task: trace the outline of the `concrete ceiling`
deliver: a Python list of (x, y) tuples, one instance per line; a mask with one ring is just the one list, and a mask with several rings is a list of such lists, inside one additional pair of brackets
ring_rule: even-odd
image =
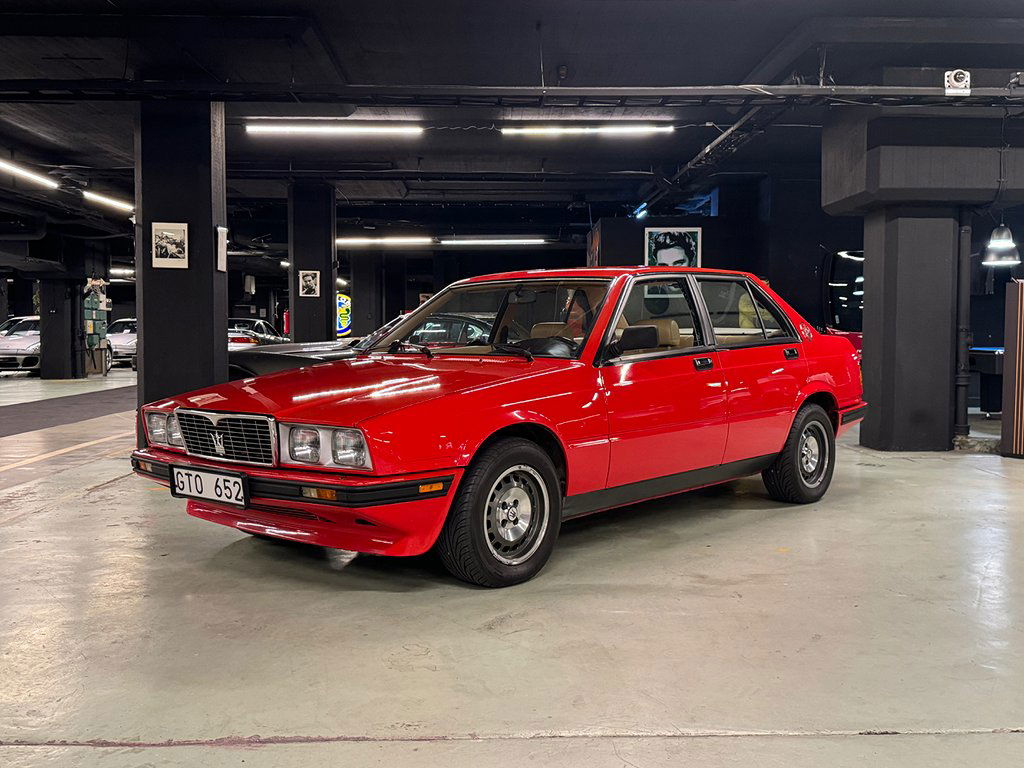
[[(837, 83), (881, 83), (883, 67), (1015, 67), (1020, 37), (985, 18), (1024, 19), (1024, 6), (1015, 0), (959, 2), (762, 2), (758, 0), (563, 0), (559, 2), (380, 0), (264, 2), (242, 14), (236, 2), (148, 2), (142, 15), (135, 5), (109, 0), (10, 2), (0, 16), (0, 79), (206, 81), (220, 83), (342, 83), (388, 85), (545, 86), (659, 86), (741, 84), (755, 74), (777, 83), (794, 72), (810, 82), (818, 81), (819, 68)], [(506, 107), (350, 107), (342, 103), (312, 104), (231, 104), (227, 134), (229, 189), (235, 206), (282, 198), (289, 177), (316, 176), (335, 181), (341, 206), (400, 204), (546, 205), (567, 210), (582, 203), (615, 210), (635, 204), (654, 178), (670, 175), (737, 118), (739, 110), (720, 107), (545, 109)], [(133, 103), (56, 100), (0, 102), (0, 150), (126, 198), (132, 196)], [(415, 140), (257, 140), (243, 134), (243, 116), (284, 113), (418, 121), (429, 128)], [(824, 107), (792, 109), (730, 157), (723, 170), (765, 172), (775, 163), (817, 164)], [(667, 120), (680, 127), (671, 135), (634, 141), (598, 139), (540, 141), (502, 136), (494, 127), (503, 121), (534, 118)], [(907, 21), (881, 24), (866, 17), (897, 15)], [(40, 197), (19, 188), (12, 194), (35, 205)], [(0, 198), (12, 195), (9, 179), (0, 177)]]

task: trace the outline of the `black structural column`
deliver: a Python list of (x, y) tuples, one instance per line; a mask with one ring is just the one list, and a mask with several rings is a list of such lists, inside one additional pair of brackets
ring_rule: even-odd
[(40, 361), (40, 377), (44, 379), (69, 379), (85, 377), (84, 324), (83, 292), (84, 280), (59, 279), (41, 279), (39, 283), (41, 348)]
[(864, 265), (863, 370), (865, 397), (870, 407), (859, 434), (863, 445), (884, 450), (947, 450), (952, 446), (955, 356), (958, 234), (957, 210), (890, 206), (867, 214), (864, 219)]
[[(135, 164), (137, 313), (140, 323), (138, 397), (141, 404), (227, 380), (227, 276), (217, 265), (217, 226), (227, 226), (226, 217), (223, 103), (146, 101), (140, 104), (135, 136)], [(187, 267), (154, 266), (153, 250), (154, 224), (187, 225)], [(165, 226), (157, 229), (173, 232), (178, 228)]]
[(998, 199), (1000, 205), (1012, 205), (1024, 199), (1024, 148), (1006, 146), (1014, 135), (997, 119), (965, 119), (949, 117), (948, 112), (888, 112), (883, 109), (848, 110), (829, 118), (822, 135), (822, 206), (831, 215), (863, 215), (865, 260), (863, 376), (868, 412), (860, 431), (861, 444), (881, 450), (949, 450), (954, 447), (955, 384), (958, 374), (956, 362), (958, 299), (958, 282), (967, 287), (969, 275), (959, 273), (969, 260), (959, 260), (961, 206), (985, 209)]
[(350, 295), (352, 302), (352, 336), (364, 336), (375, 330), (385, 322), (383, 311), (383, 256), (380, 252), (364, 251), (354, 251), (350, 253), (351, 275)]
[(289, 249), (289, 299), (291, 338), (296, 342), (329, 340), (336, 338), (336, 303), (337, 281), (335, 232), (336, 228), (336, 193), (333, 185), (321, 182), (295, 182), (289, 186), (288, 209)]

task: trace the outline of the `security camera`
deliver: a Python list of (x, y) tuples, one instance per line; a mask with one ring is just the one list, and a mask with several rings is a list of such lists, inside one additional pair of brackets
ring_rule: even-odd
[(950, 96), (969, 96), (971, 92), (971, 75), (969, 71), (961, 69), (956, 69), (945, 72), (944, 81), (945, 95)]

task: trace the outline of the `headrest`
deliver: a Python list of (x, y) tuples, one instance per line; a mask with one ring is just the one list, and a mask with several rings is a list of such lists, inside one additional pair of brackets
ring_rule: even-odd
[(565, 324), (558, 322), (542, 322), (534, 325), (531, 330), (531, 338), (547, 338), (564, 335)]
[(657, 330), (658, 336), (658, 346), (670, 346), (674, 347), (679, 346), (681, 341), (680, 332), (677, 322), (670, 318), (653, 318), (638, 324), (654, 326)]

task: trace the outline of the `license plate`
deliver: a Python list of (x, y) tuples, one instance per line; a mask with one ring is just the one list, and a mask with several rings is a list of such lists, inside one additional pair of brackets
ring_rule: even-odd
[(247, 478), (242, 475), (214, 472), (171, 466), (170, 488), (173, 496), (209, 500), (244, 507), (247, 503)]

